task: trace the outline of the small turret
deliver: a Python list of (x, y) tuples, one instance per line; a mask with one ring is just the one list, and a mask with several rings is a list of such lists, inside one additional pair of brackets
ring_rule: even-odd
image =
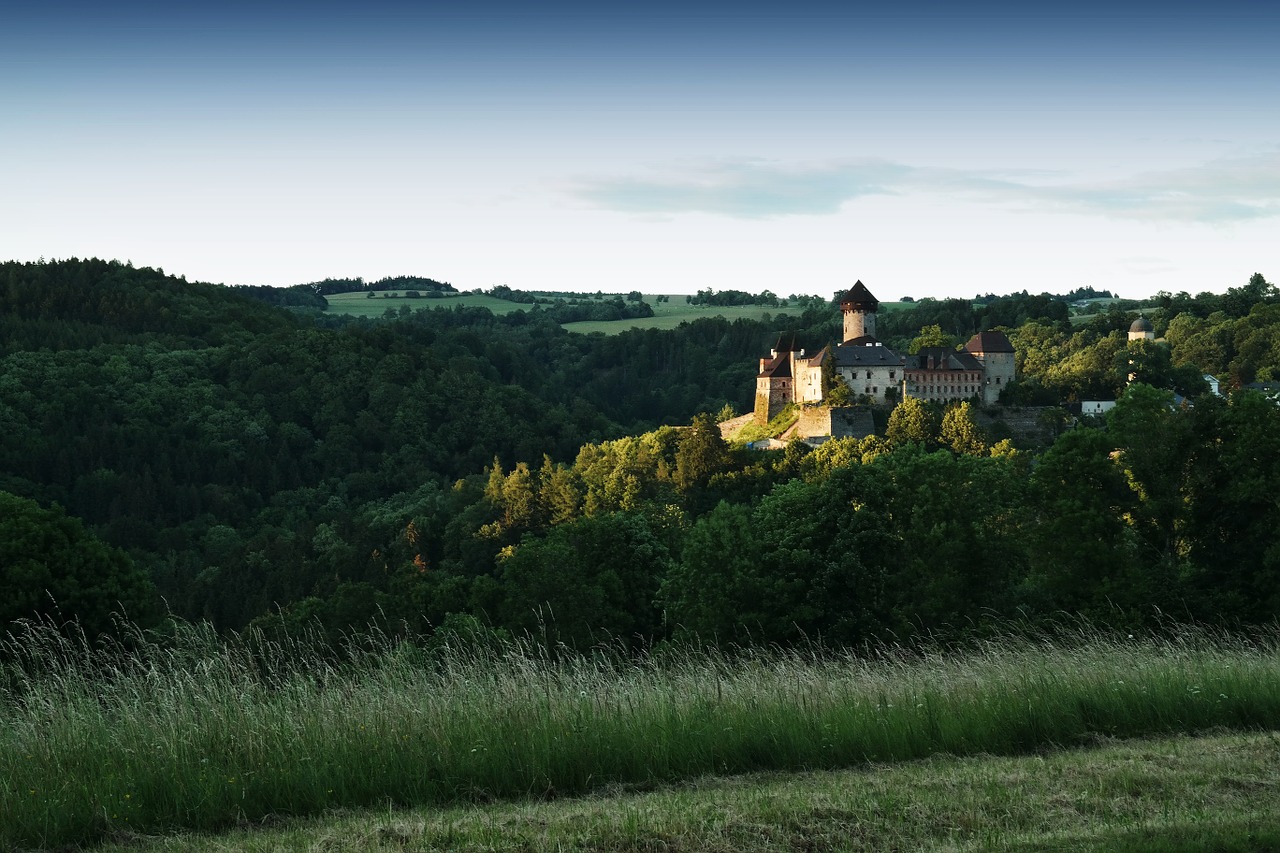
[(1140, 315), (1131, 325), (1128, 334), (1128, 341), (1143, 340), (1155, 340), (1154, 328), (1150, 321)]

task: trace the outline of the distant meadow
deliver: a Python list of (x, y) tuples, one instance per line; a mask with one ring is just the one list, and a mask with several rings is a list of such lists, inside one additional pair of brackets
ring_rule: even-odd
[[(724, 306), (687, 304), (684, 295), (668, 295), (666, 300), (659, 301), (657, 294), (645, 294), (645, 301), (654, 308), (654, 316), (624, 320), (571, 322), (563, 324), (566, 330), (586, 334), (593, 333), (616, 334), (629, 329), (674, 329), (681, 323), (705, 317), (722, 317), (729, 320), (744, 319), (756, 321), (786, 313), (801, 314), (803, 309), (795, 306), (773, 307), (758, 305), (734, 305)], [(504, 300), (483, 293), (467, 293), (446, 295), (435, 298), (406, 296), (400, 291), (379, 291), (371, 297), (365, 292), (333, 294), (325, 297), (329, 304), (328, 313), (377, 318), (383, 317), (388, 309), (398, 311), (405, 306), (411, 310), (460, 307), (485, 308), (497, 315), (529, 310), (532, 305)], [(589, 298), (589, 294), (535, 294), (551, 298)], [(905, 303), (888, 302), (880, 304), (881, 310), (891, 310)], [(618, 294), (605, 294), (610, 299)]]

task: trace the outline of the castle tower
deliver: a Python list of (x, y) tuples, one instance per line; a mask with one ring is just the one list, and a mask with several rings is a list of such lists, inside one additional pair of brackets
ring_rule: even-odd
[(975, 357), (983, 368), (983, 388), (982, 399), (985, 404), (997, 404), (1001, 392), (1016, 378), (1015, 353), (1013, 346), (1005, 334), (999, 331), (989, 330), (973, 336), (966, 344), (964, 349)]
[(859, 279), (848, 292), (841, 297), (840, 306), (843, 316), (843, 340), (847, 341), (864, 336), (875, 337), (875, 316), (879, 302)]
[(789, 404), (795, 401), (795, 365), (796, 353), (793, 338), (781, 334), (768, 359), (760, 359), (760, 368), (757, 378), (754, 412), (754, 421), (763, 426)]

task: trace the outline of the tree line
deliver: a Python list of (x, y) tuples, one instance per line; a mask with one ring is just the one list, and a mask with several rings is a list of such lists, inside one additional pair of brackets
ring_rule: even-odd
[(457, 293), (456, 288), (449, 283), (423, 277), (403, 275), (403, 276), (386, 277), (367, 283), (362, 277), (348, 278), (327, 278), (320, 281), (296, 285), (288, 290), (296, 289), (310, 291), (319, 296), (323, 296), (355, 292), (378, 292), (415, 290), (428, 293)]

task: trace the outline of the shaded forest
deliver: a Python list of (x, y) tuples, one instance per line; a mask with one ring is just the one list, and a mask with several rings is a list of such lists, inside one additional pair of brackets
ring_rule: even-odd
[[(427, 633), (442, 626), (534, 635), (579, 646), (612, 636), (640, 644), (688, 633), (724, 642), (788, 642), (820, 636), (838, 644), (919, 633), (972, 633), (988, 618), (1053, 618), (1065, 611), (1124, 626), (1172, 618), (1260, 624), (1280, 614), (1280, 411), (1262, 394), (1236, 388), (1280, 371), (1280, 304), (1261, 275), (1210, 304), (1171, 295), (1151, 316), (1164, 343), (1130, 347), (1124, 335), (1132, 316), (1117, 309), (1073, 329), (1060, 300), (1020, 295), (979, 303), (926, 300), (882, 316), (882, 338), (908, 342), (930, 325), (959, 340), (985, 327), (1004, 326), (1019, 350), (1018, 402), (1053, 402), (1124, 394), (1106, 421), (1066, 431), (1049, 447), (1022, 447), (978, 428), (968, 407), (901, 406), (883, 436), (761, 453), (725, 446), (709, 414), (749, 405), (757, 360), (784, 327), (816, 349), (838, 335), (838, 314), (822, 303), (765, 324), (703, 318), (674, 330), (586, 336), (567, 333), (541, 309), (497, 317), (483, 309), (421, 309), (381, 320), (310, 314), (268, 304), (246, 289), (200, 284), (112, 261), (70, 261), (0, 266), (0, 498), (0, 568), (8, 591), (0, 622), (42, 613), (79, 618), (90, 631), (107, 630), (117, 603), (143, 623), (165, 611), (232, 630), (252, 623), (272, 632), (316, 624), (335, 635), (375, 620), (392, 629)], [(1234, 390), (1218, 399), (1196, 381), (1206, 370)], [(1174, 407), (1174, 391), (1195, 399)]]

